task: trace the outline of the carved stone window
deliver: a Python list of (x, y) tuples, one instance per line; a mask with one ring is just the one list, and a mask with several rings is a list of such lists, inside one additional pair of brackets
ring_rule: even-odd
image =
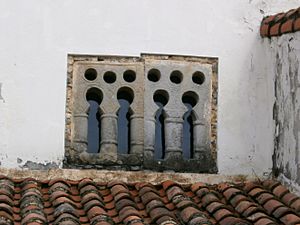
[(217, 59), (213, 58), (158, 55), (143, 55), (139, 57), (88, 56), (70, 55), (68, 59), (68, 67), (65, 158), (64, 167), (104, 168), (115, 169), (140, 170), (147, 169), (159, 171), (202, 172), (217, 172), (216, 161), (216, 117), (217, 95)]

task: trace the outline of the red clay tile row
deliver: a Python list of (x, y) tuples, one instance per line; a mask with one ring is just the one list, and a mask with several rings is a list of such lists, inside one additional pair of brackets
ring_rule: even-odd
[(297, 212), (298, 216), (300, 213), (300, 198), (294, 194), (289, 192), (289, 191), (287, 188), (280, 184), (280, 182), (272, 180), (268, 180), (264, 182), (263, 181), (263, 186), (270, 191), (277, 197), (287, 206), (293, 209)]
[[(255, 225), (274, 225), (278, 224), (277, 222), (273, 220), (261, 206), (264, 202), (257, 203), (252, 200), (251, 197), (252, 192), (248, 195), (242, 190), (236, 186), (231, 185), (224, 183), (218, 185), (218, 190), (222, 193), (229, 204), (232, 205), (237, 213)], [(247, 183), (246, 185), (246, 191), (247, 189)]]
[(300, 31), (300, 7), (296, 9), (293, 9), (285, 13), (281, 13), (274, 15), (266, 17), (262, 20), (261, 26), (260, 29), (260, 33), (262, 37), (268, 37), (279, 36), (286, 33), (290, 33)]
[(14, 208), (14, 191), (15, 193), (14, 183), (8, 179), (4, 179), (6, 178), (0, 180), (0, 223), (3, 224), (13, 224), (14, 218), (14, 211), (18, 211), (15, 209)]
[(177, 184), (171, 181), (165, 181), (162, 185), (164, 186), (163, 187), (166, 192), (168, 198), (176, 207), (180, 213), (180, 218), (183, 223), (184, 224), (193, 225), (200, 224), (211, 225), (213, 224), (207, 216), (197, 205), (197, 204), (192, 201), (184, 191), (179, 184)]
[(79, 213), (77, 209), (81, 209), (81, 205), (78, 198), (75, 197), (77, 197), (76, 192), (72, 194), (72, 188), (71, 184), (63, 180), (53, 180), (49, 182), (49, 199), (51, 203), (54, 210), (54, 211), (51, 218), (51, 221), (53, 217), (53, 223), (54, 225), (64, 223), (81, 224), (79, 218)]
[(95, 224), (110, 225), (114, 224), (112, 218), (108, 215), (103, 198), (97, 187), (97, 185), (90, 179), (85, 179), (81, 181), (80, 181), (78, 185), (78, 189), (80, 193), (81, 199), (81, 203), (84, 210), (87, 213), (88, 221), (80, 221), (83, 222), (88, 222), (91, 224)]
[(171, 203), (170, 205), (169, 202), (163, 190), (162, 189), (158, 190), (157, 189), (156, 187), (151, 184), (147, 183), (140, 183), (142, 184), (137, 184), (136, 187), (139, 192), (139, 196), (144, 206), (145, 206), (146, 212), (150, 217), (151, 220), (149, 222), (152, 224), (156, 224), (167, 225), (176, 224), (174, 225), (180, 224), (176, 218), (175, 213), (171, 210), (175, 208), (174, 207)]
[(143, 221), (142, 216), (138, 207), (135, 201), (134, 200), (134, 196), (130, 191), (126, 184), (119, 182), (113, 181), (115, 182), (111, 182), (107, 185), (110, 189), (114, 199), (115, 205), (115, 209), (117, 210), (119, 217), (119, 221), (124, 221), (122, 222), (126, 225), (141, 225), (145, 224)]
[(191, 225), (229, 225), (233, 224), (246, 225), (250, 224), (259, 225), (266, 225), (287, 224), (291, 225), (300, 224), (299, 206), (300, 198), (291, 193), (277, 181), (251, 182), (235, 184), (223, 183), (216, 185), (210, 185), (202, 183), (187, 185), (180, 185), (171, 181), (166, 181), (158, 185), (147, 183), (128, 184), (116, 181), (105, 183), (97, 183), (90, 179), (84, 179), (80, 181), (72, 181), (61, 179), (42, 181), (31, 179), (23, 179), (19, 180), (0, 177), (0, 225), (32, 225), (43, 224), (76, 225), (80, 224), (105, 225), (121, 224), (128, 225), (144, 225), (148, 224), (171, 225), (178, 225), (182, 224)]
[(245, 220), (235, 213), (232, 207), (225, 203), (227, 202), (222, 201), (222, 196), (220, 193), (213, 189), (209, 188), (206, 184), (202, 183), (197, 183), (193, 185), (192, 186), (192, 191), (196, 193), (197, 196), (201, 199), (202, 205), (218, 222), (221, 225), (235, 225), (233, 224), (247, 225), (252, 224)]
[[(296, 224), (300, 224), (300, 218), (297, 214), (297, 212), (287, 206), (283, 202), (282, 197), (290, 192), (283, 187), (281, 192), (276, 192), (279, 196), (274, 195), (274, 191), (277, 186), (281, 186), (279, 182), (271, 181), (264, 181), (263, 185), (250, 182), (245, 185), (244, 189), (248, 194), (250, 196), (258, 202), (265, 210), (268, 214), (282, 223), (287, 225)], [(263, 187), (267, 187), (267, 189)]]
[(37, 181), (32, 179), (26, 179), (28, 180), (24, 180), (21, 184), (21, 197), (19, 201), (20, 202), (20, 206), (21, 224), (24, 225), (30, 224), (35, 222), (36, 223), (45, 224), (47, 221), (43, 208), (44, 208), (43, 203), (43, 196), (40, 190), (39, 185)]

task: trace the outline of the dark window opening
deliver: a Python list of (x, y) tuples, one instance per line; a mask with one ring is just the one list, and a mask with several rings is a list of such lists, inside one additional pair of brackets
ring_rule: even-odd
[(163, 106), (161, 103), (157, 102), (157, 105), (160, 107), (156, 114), (155, 118), (156, 122), (155, 131), (155, 135), (154, 158), (157, 159), (164, 159), (165, 155), (165, 126), (164, 121), (165, 119), (163, 113)]
[(118, 99), (120, 106), (120, 108), (118, 112), (118, 152), (121, 153), (125, 154), (129, 154), (130, 146), (130, 112), (129, 114), (130, 103), (125, 99)]
[(155, 129), (155, 135), (154, 154), (154, 158), (157, 159), (164, 159), (165, 155), (165, 119), (163, 107), (167, 104), (168, 100), (168, 93), (165, 91), (160, 90), (155, 93), (153, 98), (155, 103), (157, 104), (159, 108), (156, 114), (155, 118), (156, 122)]
[(131, 70), (126, 70), (128, 71), (125, 71), (123, 75), (123, 79), (127, 82), (131, 82), (135, 81), (136, 77), (136, 73), (135, 72)]
[(181, 72), (177, 70), (173, 71), (170, 75), (170, 78), (171, 82), (177, 84), (181, 83), (181, 82), (183, 78), (183, 76)]
[(111, 71), (108, 71), (104, 73), (103, 78), (106, 83), (110, 83), (110, 84), (115, 82), (116, 80), (116, 75), (115, 73)]
[(183, 127), (183, 142), (182, 146), (183, 150), (183, 157), (187, 159), (192, 159), (194, 156), (194, 130), (193, 121), (194, 123), (193, 114), (193, 107), (197, 104), (198, 100), (198, 95), (194, 92), (189, 91), (183, 94), (182, 98), (182, 102), (184, 103), (187, 108), (187, 112), (184, 114), (183, 119), (184, 120)]
[(200, 71), (196, 71), (192, 76), (192, 81), (195, 83), (200, 85), (204, 83), (205, 79), (205, 75), (201, 72)]
[(147, 77), (149, 81), (155, 82), (159, 81), (161, 74), (159, 70), (154, 68), (150, 70), (149, 69)]
[(88, 115), (88, 139), (87, 137), (88, 145), (87, 152), (90, 153), (99, 153), (100, 147), (101, 133), (101, 129), (100, 114), (98, 110), (99, 109), (99, 105), (96, 101), (92, 100), (91, 100), (89, 101), (88, 101), (90, 105)]
[(99, 105), (101, 104), (102, 98), (102, 94), (100, 90), (96, 88), (92, 88), (86, 93), (86, 98), (90, 106), (89, 105), (88, 116), (88, 125), (87, 140), (88, 144), (87, 145), (87, 152), (90, 153), (99, 153), (100, 149), (101, 133), (101, 125), (100, 116)]
[(87, 69), (84, 74), (84, 75), (87, 80), (92, 81), (96, 79), (97, 77), (97, 71), (95, 69), (91, 68)]
[(184, 120), (183, 127), (183, 146), (182, 144), (183, 150), (183, 157), (187, 159), (191, 159), (193, 158), (194, 140), (193, 124), (192, 111), (192, 107), (189, 103), (185, 104), (188, 109), (188, 111), (184, 114), (183, 119)]
[(130, 139), (131, 141), (130, 132), (131, 132), (130, 127), (130, 118), (132, 114), (131, 115), (130, 108), (130, 104), (132, 103), (133, 99), (133, 91), (130, 89), (126, 87), (119, 89), (117, 96), (120, 107), (118, 113), (118, 152), (122, 154), (130, 154)]

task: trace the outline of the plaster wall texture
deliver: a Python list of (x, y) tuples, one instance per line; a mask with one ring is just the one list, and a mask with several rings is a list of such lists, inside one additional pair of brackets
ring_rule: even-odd
[(274, 168), (280, 179), (284, 181), (290, 181), (290, 185), (293, 186), (300, 191), (300, 153), (299, 149), (300, 139), (300, 32), (295, 32), (297, 33), (284, 35), (280, 37), (273, 38), (271, 40), (265, 40), (265, 46), (269, 49), (268, 64), (268, 76), (275, 78), (275, 92), (276, 102), (274, 106), (275, 136)]
[(218, 141), (218, 166), (220, 174), (268, 174), (272, 169), (273, 131), (272, 110), (274, 99), (272, 77), (266, 76), (265, 53), (262, 47), (263, 43), (259, 35), (259, 26), (263, 16), (299, 7), (299, 0), (245, 0), (241, 1), (231, 0), (226, 1), (220, 0), (192, 0), (188, 1), (180, 0), (148, 0), (100, 1), (96, 0), (84, 1), (77, 0), (51, 1), (27, 0), (29, 1), (3, 0), (0, 4), (0, 81), (1, 85), (0, 112), (0, 161), (2, 167), (12, 168), (39, 167), (43, 165), (47, 168), (61, 166), (64, 153), (64, 140), (67, 62), (67, 54), (109, 54), (138, 56), (141, 52), (210, 56), (219, 57)]

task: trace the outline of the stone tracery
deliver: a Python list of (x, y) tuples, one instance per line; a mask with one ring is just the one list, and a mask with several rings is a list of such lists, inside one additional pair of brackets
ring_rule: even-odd
[[(70, 110), (72, 120), (70, 146), (66, 148), (66, 161), (65, 166), (79, 165), (84, 167), (94, 165), (101, 168), (114, 168), (164, 170), (204, 172), (216, 172), (216, 167), (211, 148), (211, 136), (212, 100), (213, 86), (212, 82), (213, 72), (213, 63), (208, 61), (203, 62), (196, 57), (170, 57), (155, 55), (144, 55), (140, 58), (128, 57), (102, 57), (100, 61), (79, 60), (73, 64), (72, 73), (72, 102)], [(99, 120), (99, 135), (97, 135), (99, 143), (99, 151), (89, 149), (90, 144), (89, 111), (92, 107), (91, 100), (96, 101), (98, 105), (97, 115)]]

